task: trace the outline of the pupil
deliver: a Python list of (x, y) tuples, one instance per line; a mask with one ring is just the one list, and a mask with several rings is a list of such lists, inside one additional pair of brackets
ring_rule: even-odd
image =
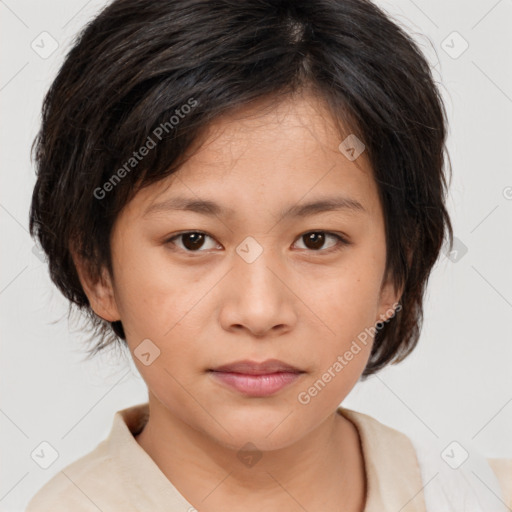
[[(308, 247), (311, 248), (316, 249), (321, 248), (324, 242), (325, 237), (323, 233), (310, 233), (307, 237), (308, 242), (313, 242), (312, 247)], [(305, 244), (308, 246), (308, 243)]]
[[(204, 239), (204, 235), (200, 233), (190, 233), (192, 234), (188, 234), (184, 235), (184, 245), (186, 248), (191, 250), (195, 249), (200, 248), (202, 244)], [(188, 240), (192, 240), (192, 243), (187, 243)]]

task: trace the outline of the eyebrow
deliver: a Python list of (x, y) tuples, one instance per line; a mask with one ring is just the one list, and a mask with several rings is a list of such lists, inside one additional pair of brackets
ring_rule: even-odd
[[(222, 216), (226, 217), (233, 216), (236, 211), (231, 208), (222, 206), (213, 201), (182, 197), (174, 197), (152, 205), (147, 208), (143, 214), (143, 218), (153, 213), (171, 211), (189, 211), (209, 216)], [(325, 212), (346, 210), (357, 213), (368, 213), (363, 205), (358, 201), (352, 198), (344, 197), (330, 197), (326, 198), (322, 198), (306, 203), (292, 205), (281, 212), (281, 218), (300, 217), (304, 217)]]

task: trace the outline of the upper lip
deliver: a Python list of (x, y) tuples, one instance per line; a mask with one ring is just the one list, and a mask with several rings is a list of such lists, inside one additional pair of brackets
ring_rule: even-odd
[(254, 375), (261, 375), (279, 372), (283, 372), (302, 373), (302, 370), (284, 362), (276, 359), (269, 359), (262, 362), (247, 360), (237, 361), (220, 366), (211, 369), (211, 371), (236, 373)]

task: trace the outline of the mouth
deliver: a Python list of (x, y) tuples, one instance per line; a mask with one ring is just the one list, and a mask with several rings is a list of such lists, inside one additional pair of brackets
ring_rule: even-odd
[(277, 359), (271, 359), (261, 362), (246, 360), (225, 364), (209, 370), (209, 371), (222, 372), (237, 373), (249, 375), (265, 375), (284, 372), (291, 373), (300, 373), (304, 372), (300, 369)]
[(263, 362), (259, 362), (247, 360), (230, 363), (207, 370), (217, 382), (247, 396), (262, 397), (273, 395), (299, 378), (305, 371), (279, 360), (271, 359)]

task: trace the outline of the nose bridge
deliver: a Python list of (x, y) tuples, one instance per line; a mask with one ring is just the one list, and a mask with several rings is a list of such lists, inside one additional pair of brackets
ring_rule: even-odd
[(254, 334), (261, 335), (277, 326), (289, 326), (296, 320), (292, 302), (292, 294), (283, 283), (285, 276), (278, 277), (283, 272), (279, 259), (271, 246), (271, 237), (266, 237), (266, 244), (262, 239), (261, 243), (252, 237), (248, 237), (236, 247), (236, 254), (233, 255), (233, 266), (231, 274), (231, 284), (222, 309), (221, 321), (226, 329), (243, 326)]
[[(267, 302), (276, 300), (276, 294), (280, 293), (278, 289), (283, 286), (274, 274), (280, 265), (271, 244), (273, 238), (267, 237), (265, 241), (261, 236), (258, 241), (253, 236), (248, 236), (237, 246), (234, 261), (235, 278), (240, 283), (240, 287), (245, 287), (247, 292), (256, 300), (264, 297)], [(266, 296), (260, 298), (260, 293)]]

